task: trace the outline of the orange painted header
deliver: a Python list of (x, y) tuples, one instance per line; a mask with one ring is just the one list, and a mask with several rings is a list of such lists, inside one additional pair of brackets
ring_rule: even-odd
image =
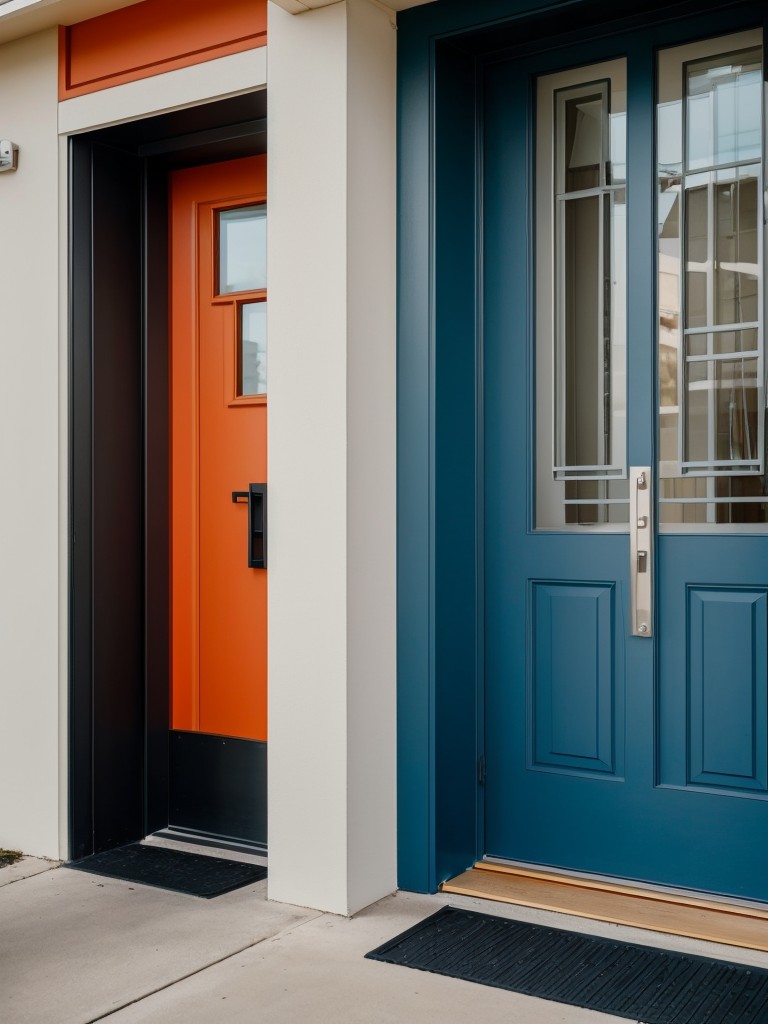
[(124, 8), (60, 29), (59, 76), (59, 99), (65, 99), (265, 45), (267, 24), (267, 0), (143, 0), (136, 5)]

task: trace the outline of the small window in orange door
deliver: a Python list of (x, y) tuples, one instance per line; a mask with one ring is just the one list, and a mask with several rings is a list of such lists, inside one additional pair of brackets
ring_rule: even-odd
[(218, 247), (219, 251), (217, 293), (222, 295), (266, 289), (266, 203), (218, 211)]
[(238, 322), (237, 381), (236, 393), (238, 397), (245, 397), (265, 395), (267, 391), (267, 346), (266, 319), (267, 305), (266, 300), (243, 302), (238, 304)]

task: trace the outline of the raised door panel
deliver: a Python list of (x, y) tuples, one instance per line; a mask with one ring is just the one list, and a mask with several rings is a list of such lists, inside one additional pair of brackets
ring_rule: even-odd
[(768, 787), (766, 696), (768, 669), (766, 658), (767, 599), (765, 590), (712, 587), (689, 587), (688, 592), (688, 784), (729, 789), (765, 792)]
[(531, 767), (570, 773), (592, 773), (615, 774), (618, 714), (614, 665), (614, 586), (610, 584), (543, 582), (532, 582), (530, 702), (532, 748)]

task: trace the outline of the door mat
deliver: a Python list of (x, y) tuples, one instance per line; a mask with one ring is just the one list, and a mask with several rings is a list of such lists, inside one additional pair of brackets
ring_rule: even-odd
[(397, 964), (652, 1024), (766, 1024), (768, 1020), (768, 970), (576, 933), (446, 906), (440, 911), (367, 954), (367, 958)]
[(212, 898), (265, 878), (268, 869), (261, 865), (185, 852), (158, 846), (136, 843), (95, 854), (67, 865), (74, 869), (205, 898)]

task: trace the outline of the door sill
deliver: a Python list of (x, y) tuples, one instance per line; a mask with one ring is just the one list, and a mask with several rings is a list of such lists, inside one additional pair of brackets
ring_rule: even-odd
[(224, 850), (246, 854), (266, 859), (267, 851), (266, 845), (193, 830), (170, 826), (152, 833), (151, 838), (160, 839), (182, 844), (190, 844), (210, 848), (214, 850)]
[(768, 952), (768, 908), (745, 902), (728, 902), (690, 895), (683, 892), (645, 888), (593, 878), (549, 872), (480, 860), (473, 868), (443, 883), (439, 888), (443, 892), (493, 900), (654, 931)]

